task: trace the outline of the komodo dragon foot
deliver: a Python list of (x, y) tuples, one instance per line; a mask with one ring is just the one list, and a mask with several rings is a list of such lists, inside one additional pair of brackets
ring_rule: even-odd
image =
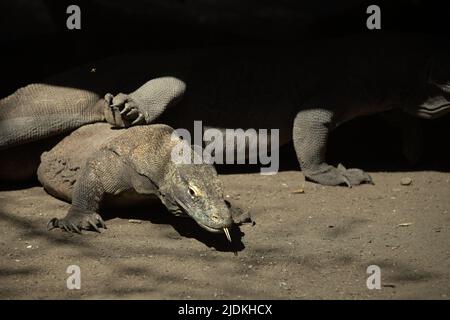
[(237, 225), (242, 225), (246, 223), (252, 223), (253, 221), (252, 219), (249, 211), (245, 211), (240, 208), (237, 207), (232, 205), (229, 201), (225, 200), (225, 202), (231, 213), (232, 218), (233, 222)]
[(374, 184), (371, 176), (362, 170), (353, 168), (351, 169), (347, 169), (340, 163), (337, 168), (330, 165), (324, 164), (319, 166), (316, 170), (304, 170), (304, 174), (307, 179), (311, 181), (319, 183), (323, 185), (335, 186), (344, 184), (350, 187), (358, 185), (365, 183)]
[[(146, 123), (144, 114), (140, 110), (138, 105), (129, 95), (121, 93), (115, 96), (109, 93), (107, 93), (104, 98), (108, 104), (108, 105), (114, 115), (112, 116), (119, 119), (114, 119), (114, 122), (118, 121), (117, 125), (122, 126), (129, 127), (129, 126), (145, 124)], [(117, 109), (120, 112), (116, 112)]]
[(100, 228), (107, 229), (106, 225), (100, 215), (94, 212), (88, 211), (83, 210), (72, 206), (69, 211), (67, 215), (62, 219), (54, 218), (50, 220), (47, 226), (47, 230), (51, 230), (55, 228), (59, 228), (69, 232), (81, 233), (81, 230), (94, 230), (100, 232)]
[(104, 98), (109, 107), (110, 111), (105, 113), (106, 120), (116, 128), (127, 127), (138, 125), (153, 123), (166, 109), (176, 104), (180, 101), (184, 94), (186, 86), (182, 80), (172, 77), (160, 77), (149, 81), (144, 84), (135, 91), (128, 94), (120, 93), (114, 96), (110, 93), (106, 94)]

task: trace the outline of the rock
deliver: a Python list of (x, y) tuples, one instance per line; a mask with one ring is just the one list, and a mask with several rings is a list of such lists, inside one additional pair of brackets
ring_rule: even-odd
[(411, 184), (412, 183), (412, 179), (408, 177), (405, 177), (401, 179), (401, 182), (400, 180), (401, 185), (407, 186)]
[(401, 223), (396, 226), (400, 227), (408, 227), (412, 225), (412, 223), (411, 222), (407, 222), (405, 223)]
[(142, 220), (136, 219), (129, 219), (128, 222), (130, 223), (141, 224), (142, 222)]

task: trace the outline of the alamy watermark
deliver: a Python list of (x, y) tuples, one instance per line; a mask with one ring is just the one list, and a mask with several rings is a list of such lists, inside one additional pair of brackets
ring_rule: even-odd
[(366, 13), (371, 15), (366, 19), (366, 25), (369, 30), (377, 30), (381, 29), (381, 10), (379, 6), (377, 5), (371, 5), (367, 7)]
[(75, 289), (80, 290), (81, 288), (81, 270), (79, 266), (77, 265), (71, 265), (67, 267), (66, 272), (67, 273), (71, 275), (67, 278), (66, 283), (67, 289), (71, 290)]
[(367, 288), (371, 290), (376, 289), (381, 289), (381, 269), (379, 266), (375, 265), (371, 265), (367, 267), (366, 273), (371, 275), (367, 278), (366, 284)]
[(171, 158), (174, 163), (181, 164), (200, 164), (204, 163), (209, 164), (255, 164), (259, 163), (268, 167), (261, 167), (260, 172), (264, 175), (271, 175), (277, 173), (279, 168), (279, 129), (249, 129), (245, 130), (241, 129), (220, 129), (210, 128), (203, 130), (202, 121), (194, 121), (194, 139), (192, 141), (190, 132), (186, 129), (176, 129), (172, 135), (172, 140), (178, 141), (172, 150)]
[(70, 30), (76, 29), (79, 30), (81, 29), (81, 10), (79, 6), (77, 5), (71, 5), (67, 7), (66, 12), (66, 13), (71, 15), (67, 17), (66, 23), (66, 27)]

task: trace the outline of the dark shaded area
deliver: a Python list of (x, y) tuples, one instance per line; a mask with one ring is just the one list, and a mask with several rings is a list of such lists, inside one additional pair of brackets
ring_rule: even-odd
[[(89, 1), (44, 0), (28, 1), (3, 0), (0, 4), (0, 35), (2, 42), (0, 65), (2, 72), (0, 83), (0, 97), (5, 96), (19, 87), (80, 64), (120, 53), (199, 47), (247, 45), (284, 46), (304, 46), (311, 40), (348, 35), (369, 33), (365, 26), (367, 6), (374, 2), (363, 0), (352, 0), (343, 2), (327, 1), (284, 0), (275, 2), (251, 0), (245, 1), (230, 0), (220, 1), (190, 0), (140, 0), (131, 2), (95, 0)], [(450, 117), (423, 123), (425, 138), (425, 152), (421, 162), (416, 167), (410, 167), (401, 153), (401, 143), (399, 133), (377, 117), (364, 118), (345, 124), (332, 135), (328, 151), (331, 164), (341, 162), (348, 167), (359, 167), (369, 170), (395, 170), (428, 169), (448, 171), (450, 160), (446, 140), (450, 135)], [(445, 6), (445, 2), (435, 2), (416, 0), (376, 1), (382, 10), (382, 30), (376, 33), (394, 32), (421, 33), (450, 37), (450, 12)], [(73, 3), (79, 5), (82, 13), (82, 30), (68, 30), (66, 26), (66, 8)], [(291, 143), (283, 148), (280, 157), (282, 170), (299, 169)], [(219, 172), (259, 172), (259, 166), (221, 166)]]
[[(399, 130), (390, 125), (380, 116), (374, 116), (358, 118), (342, 125), (331, 133), (327, 153), (327, 161), (334, 165), (341, 163), (348, 168), (354, 167), (369, 171), (418, 171), (431, 170), (445, 172), (450, 171), (450, 151), (448, 147), (448, 142), (450, 138), (450, 116), (446, 116), (440, 119), (432, 120), (418, 120), (423, 131), (423, 140), (424, 148), (418, 163), (409, 163), (402, 151), (403, 142)], [(296, 170), (300, 169), (292, 142), (280, 147), (280, 171)], [(218, 172), (222, 174), (245, 173), (259, 173), (261, 166), (257, 165), (216, 165)]]
[(386, 270), (386, 281), (389, 281), (400, 284), (410, 282), (415, 282), (426, 281), (432, 279), (438, 279), (442, 277), (442, 275), (434, 272), (431, 272), (407, 265), (395, 260), (387, 259), (374, 261), (373, 264), (379, 266), (382, 270)]
[[(110, 1), (96, 0), (88, 1), (46, 0), (26, 1), (4, 0), (0, 5), (0, 36), (2, 40), (2, 58), (0, 64), (3, 75), (1, 89), (2, 94), (13, 90), (19, 86), (84, 62), (124, 52), (161, 49), (243, 44), (288, 45), (302, 45), (309, 39), (313, 39), (369, 32), (365, 25), (367, 17), (366, 8), (374, 2), (363, 0), (351, 0), (343, 2), (327, 1), (284, 0), (275, 2), (251, 0), (244, 1), (166, 0)], [(416, 0), (385, 1), (376, 2), (382, 9), (382, 32), (421, 32), (438, 35), (449, 35), (448, 21), (450, 14), (445, 8), (445, 2), (435, 2)], [(80, 6), (82, 14), (81, 30), (67, 30), (66, 25), (66, 8), (73, 4)]]
[(234, 242), (230, 244), (223, 233), (211, 233), (200, 227), (192, 218), (176, 216), (168, 211), (163, 204), (159, 203), (146, 207), (127, 208), (127, 210), (116, 210), (110, 209), (102, 211), (102, 217), (106, 220), (115, 218), (128, 219), (137, 219), (145, 221), (149, 221), (154, 224), (169, 224), (178, 232), (181, 237), (193, 238), (203, 243), (208, 247), (212, 247), (218, 251), (227, 252), (237, 252), (245, 249), (242, 239), (245, 235), (236, 224), (234, 225), (230, 231), (231, 237)]

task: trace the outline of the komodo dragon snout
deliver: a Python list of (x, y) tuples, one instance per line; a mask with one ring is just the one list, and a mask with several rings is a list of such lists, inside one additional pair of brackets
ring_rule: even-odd
[(415, 106), (414, 105), (406, 107), (406, 111), (421, 118), (432, 119), (440, 117), (450, 112), (450, 63), (447, 55), (442, 54), (436, 54), (430, 61), (428, 68), (429, 68), (426, 81), (425, 83), (426, 87), (424, 91), (425, 96), (422, 102)]

